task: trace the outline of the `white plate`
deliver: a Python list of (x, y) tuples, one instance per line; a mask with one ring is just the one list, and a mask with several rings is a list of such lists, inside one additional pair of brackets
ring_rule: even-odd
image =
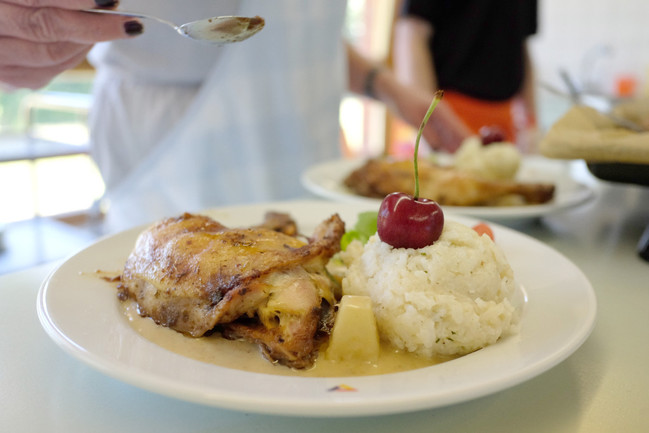
[[(587, 338), (593, 327), (596, 314), (596, 300), (590, 283), (575, 265), (545, 244), (507, 228), (493, 225), (496, 238), (508, 257), (517, 278), (527, 296), (520, 333), (469, 355), (434, 366), (402, 373), (363, 377), (309, 378), (259, 374), (224, 368), (194, 360), (166, 350), (145, 339), (128, 325), (119, 307), (114, 286), (92, 275), (97, 270), (120, 270), (141, 228), (130, 230), (101, 240), (67, 260), (45, 280), (38, 295), (38, 316), (46, 332), (64, 350), (103, 373), (144, 389), (181, 399), (219, 407), (251, 412), (301, 416), (326, 416), (335, 417), (398, 413), (449, 405), (494, 393), (525, 381), (551, 368), (572, 354)], [(355, 223), (358, 212), (376, 207), (320, 201), (300, 201), (226, 208), (207, 212), (223, 223), (234, 226), (257, 223), (266, 210), (288, 211), (295, 217), (304, 233), (310, 231), (317, 223), (337, 211), (349, 225)], [(335, 391), (342, 384), (356, 390), (344, 392)], [(453, 219), (470, 224), (476, 221), (462, 216)]]
[[(538, 156), (524, 156), (516, 180), (531, 182), (546, 182), (555, 184), (555, 197), (551, 202), (537, 205), (491, 207), (483, 206), (466, 207), (460, 206), (444, 206), (447, 211), (463, 215), (489, 219), (512, 219), (538, 217), (574, 207), (583, 204), (594, 197), (594, 191), (588, 186), (578, 182), (571, 176), (564, 161), (552, 160)], [(379, 204), (381, 200), (359, 196), (344, 185), (343, 181), (353, 170), (361, 166), (366, 160), (350, 159), (340, 159), (314, 165), (303, 172), (301, 179), (303, 185), (307, 190), (320, 197), (342, 202), (355, 203), (370, 203)], [(444, 162), (443, 154), (440, 161)]]

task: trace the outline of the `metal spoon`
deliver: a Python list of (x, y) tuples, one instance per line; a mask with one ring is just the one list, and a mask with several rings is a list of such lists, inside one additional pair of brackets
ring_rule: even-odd
[(265, 20), (260, 17), (221, 16), (199, 20), (183, 24), (179, 26), (171, 22), (161, 18), (149, 15), (138, 13), (117, 10), (103, 9), (87, 9), (86, 12), (117, 15), (146, 19), (151, 19), (167, 25), (173, 28), (180, 34), (191, 39), (203, 41), (216, 44), (223, 44), (239, 42), (249, 38), (259, 32), (265, 26)]

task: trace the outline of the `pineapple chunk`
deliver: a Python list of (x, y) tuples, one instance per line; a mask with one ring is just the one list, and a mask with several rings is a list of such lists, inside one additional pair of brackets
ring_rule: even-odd
[(379, 355), (379, 337), (375, 317), (373, 312), (370, 297), (364, 296), (344, 295), (340, 302), (329, 346), (325, 354), (326, 359), (337, 361), (347, 361), (352, 360), (364, 362), (377, 362)]

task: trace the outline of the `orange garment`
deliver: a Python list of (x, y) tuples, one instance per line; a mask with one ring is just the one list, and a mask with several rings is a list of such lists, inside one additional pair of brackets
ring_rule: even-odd
[(517, 97), (503, 101), (486, 101), (470, 97), (460, 93), (445, 90), (443, 99), (456, 113), (474, 133), (478, 134), (481, 127), (486, 126), (497, 126), (501, 128), (505, 134), (508, 141), (516, 143), (519, 134), (534, 125), (534, 120), (528, 116), (521, 100)]

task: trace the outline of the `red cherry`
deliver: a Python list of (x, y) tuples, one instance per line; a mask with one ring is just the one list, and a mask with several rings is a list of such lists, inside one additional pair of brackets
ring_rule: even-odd
[(483, 146), (488, 144), (502, 142), (506, 141), (506, 135), (502, 128), (496, 125), (489, 126), (482, 126), (479, 131)]
[(421, 248), (431, 245), (438, 240), (442, 232), (444, 224), (444, 217), (442, 209), (435, 201), (423, 198), (415, 198), (411, 195), (403, 193), (391, 193), (384, 198), (378, 211), (377, 230), (380, 240), (396, 248)]

